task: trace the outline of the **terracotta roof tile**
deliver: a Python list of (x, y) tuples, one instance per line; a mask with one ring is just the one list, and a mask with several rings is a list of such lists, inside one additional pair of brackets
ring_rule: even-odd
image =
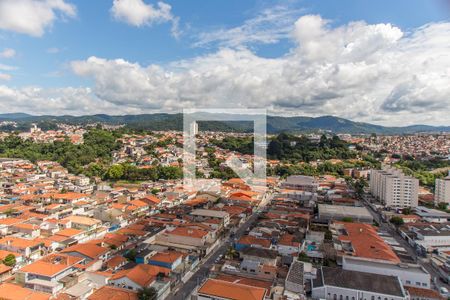
[(37, 274), (45, 276), (53, 276), (72, 266), (82, 261), (82, 258), (61, 254), (51, 254), (43, 258), (21, 268), (20, 272)]
[(50, 295), (43, 293), (24, 288), (18, 285), (10, 283), (4, 283), (0, 285), (0, 296), (2, 300), (46, 300), (50, 299)]
[(92, 244), (85, 243), (83, 244), (78, 244), (71, 246), (67, 248), (62, 251), (64, 253), (76, 252), (93, 259), (97, 258), (102, 255), (108, 252), (110, 250), (109, 249)]
[(109, 286), (103, 286), (92, 294), (92, 295), (87, 298), (90, 300), (138, 300), (137, 293), (136, 293), (132, 291), (122, 289)]
[(342, 224), (346, 231), (347, 235), (339, 235), (338, 239), (342, 242), (350, 242), (354, 250), (354, 256), (375, 259), (386, 260), (398, 263), (401, 261), (388, 244), (386, 244), (382, 238), (377, 234), (377, 232), (373, 226), (368, 224), (358, 223), (334, 222), (337, 224)]
[(238, 300), (263, 300), (266, 293), (266, 289), (258, 287), (225, 281), (213, 279), (208, 279), (201, 287), (198, 292), (202, 294), (219, 297), (227, 299)]

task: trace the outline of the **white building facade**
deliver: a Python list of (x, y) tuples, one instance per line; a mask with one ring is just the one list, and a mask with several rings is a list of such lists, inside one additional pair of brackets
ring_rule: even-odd
[(436, 179), (435, 184), (435, 204), (444, 203), (450, 204), (450, 173), (447, 177), (440, 179)]
[(411, 207), (416, 207), (418, 203), (419, 180), (415, 178), (404, 174), (400, 170), (393, 168), (384, 168), (381, 170), (371, 170), (370, 183), (370, 188), (371, 194), (381, 201), (386, 207), (398, 208)]

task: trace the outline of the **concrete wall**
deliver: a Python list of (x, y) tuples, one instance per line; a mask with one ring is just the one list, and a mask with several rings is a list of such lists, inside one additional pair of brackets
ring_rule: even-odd
[(387, 295), (370, 292), (343, 288), (337, 287), (327, 286), (317, 288), (312, 288), (312, 299), (343, 300), (401, 300), (405, 300), (409, 297), (400, 297), (391, 295)]

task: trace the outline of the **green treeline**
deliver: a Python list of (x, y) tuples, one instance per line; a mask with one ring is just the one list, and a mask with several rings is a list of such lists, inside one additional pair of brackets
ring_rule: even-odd
[(349, 159), (357, 157), (357, 153), (349, 149), (349, 144), (342, 140), (337, 136), (335, 136), (328, 138), (323, 134), (319, 142), (312, 141), (304, 136), (295, 136), (284, 133), (279, 135), (269, 143), (267, 151), (268, 158), (281, 160), (296, 161), (301, 161), (308, 162), (317, 160), (340, 159)]
[(169, 166), (163, 166), (159, 165), (148, 168), (139, 168), (130, 164), (114, 164), (104, 171), (103, 176), (106, 179), (116, 180), (139, 181), (145, 181), (149, 180), (154, 181), (161, 179), (179, 179), (183, 177), (183, 172), (181, 167)]
[[(327, 138), (324, 134), (318, 142), (314, 142), (304, 136), (298, 136), (282, 133), (268, 143), (267, 154), (268, 158), (295, 162), (301, 161), (308, 162), (316, 160), (339, 159), (348, 159), (355, 158), (357, 153), (349, 149), (349, 144), (342, 140), (337, 136)], [(212, 143), (221, 148), (226, 149), (244, 154), (253, 154), (253, 137), (226, 137), (222, 140), (213, 140)]]
[(448, 173), (447, 171), (437, 172), (430, 172), (436, 169), (450, 167), (450, 161), (446, 160), (442, 160), (436, 159), (426, 160), (422, 161), (410, 159), (411, 160), (402, 160), (398, 162), (395, 166), (403, 170), (404, 173), (419, 179), (421, 185), (427, 186), (433, 188), (435, 184), (435, 179), (444, 177)]
[(221, 140), (212, 140), (211, 143), (223, 149), (226, 149), (244, 154), (252, 155), (254, 152), (254, 141), (253, 137), (226, 137)]
[(116, 133), (100, 129), (93, 129), (84, 134), (84, 144), (73, 144), (68, 140), (60, 141), (56, 141), (52, 143), (37, 143), (31, 140), (24, 140), (16, 135), (10, 135), (0, 141), (0, 157), (23, 158), (35, 162), (39, 160), (49, 160), (58, 162), (72, 173), (77, 174), (82, 173), (86, 170), (85, 166), (94, 163), (101, 165), (111, 163), (112, 151), (119, 149), (120, 144), (116, 142), (117, 137)]

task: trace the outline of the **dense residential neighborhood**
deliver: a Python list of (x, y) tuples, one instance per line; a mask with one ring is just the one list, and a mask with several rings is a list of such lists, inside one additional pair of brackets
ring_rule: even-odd
[[(146, 293), (155, 299), (353, 299), (443, 299), (450, 276), (450, 214), (444, 209), (450, 201), (445, 191), (447, 178), (437, 179), (436, 197), (430, 201), (420, 196), (423, 192), (418, 179), (404, 174), (395, 164), (366, 164), (362, 156), (309, 162), (321, 172), (313, 176), (303, 173), (280, 175), (281, 169), (298, 162), (268, 160), (267, 164), (278, 171), (263, 180), (246, 181), (232, 175), (225, 162), (228, 157), (238, 157), (242, 162), (241, 168), (252, 166), (253, 155), (225, 148), (236, 141), (242, 142), (248, 139), (246, 134), (206, 132), (198, 139), (197, 160), (198, 186), (185, 185), (181, 176), (175, 172), (183, 166), (182, 133), (169, 131), (142, 135), (129, 133), (116, 135), (118, 147), (111, 151), (110, 167), (103, 162), (104, 174), (70, 173), (60, 162), (8, 157), (0, 158), (1, 181), (0, 230), (0, 294), (6, 299), (126, 299), (144, 299)], [(27, 140), (37, 132), (48, 140), (38, 140), (33, 143), (54, 143), (53, 135), (33, 126), (29, 135), (21, 134), (21, 138)], [(139, 172), (172, 167), (173, 174), (163, 180)], [(137, 178), (126, 178), (127, 168), (133, 168)], [(321, 165), (338, 166), (337, 169), (320, 169)], [(349, 143), (356, 137), (340, 136)], [(74, 129), (86, 135), (91, 129)], [(364, 138), (355, 144), (364, 149)], [(358, 167), (354, 160), (360, 160), (365, 167)], [(314, 141), (318, 137), (311, 135), (307, 139)], [(117, 127), (102, 130), (122, 130)], [(71, 143), (84, 143), (82, 139)]]

